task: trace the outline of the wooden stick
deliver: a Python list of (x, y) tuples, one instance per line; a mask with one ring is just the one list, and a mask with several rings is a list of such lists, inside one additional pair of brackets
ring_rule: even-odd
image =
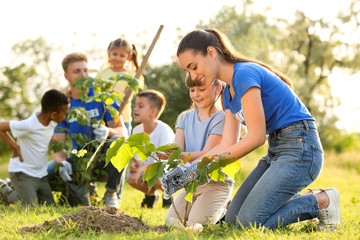
[[(162, 25), (160, 25), (160, 26), (157, 33), (154, 38), (144, 58), (141, 64), (136, 73), (134, 78), (138, 79), (142, 74), (148, 61), (150, 55), (156, 43), (160, 36), (160, 34), (164, 26)], [(128, 87), (124, 96), (123, 101), (118, 110), (120, 116), (125, 106), (132, 97), (133, 93), (130, 87)]]

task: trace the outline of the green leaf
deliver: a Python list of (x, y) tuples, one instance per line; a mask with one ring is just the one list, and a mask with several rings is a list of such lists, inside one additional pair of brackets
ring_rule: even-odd
[(99, 88), (98, 86), (94, 88), (94, 94), (96, 95), (102, 92), (100, 86)]
[(112, 142), (110, 146), (106, 152), (106, 166), (114, 155), (115, 157), (115, 155), (119, 149), (123, 144), (125, 142), (125, 138), (123, 137), (121, 137)]
[(138, 156), (141, 161), (145, 161), (149, 156), (150, 155), (147, 155), (144, 151), (140, 149), (136, 146), (133, 146), (132, 148), (133, 152), (138, 154)]
[(82, 177), (83, 177), (88, 180), (91, 180), (91, 175), (87, 172), (83, 172), (81, 173)]
[(83, 146), (87, 144), (89, 140), (87, 135), (79, 133), (77, 134), (78, 133), (74, 133), (70, 136), (73, 140), (74, 138), (79, 146)]
[(180, 163), (179, 159), (180, 159), (181, 152), (182, 152), (180, 148), (178, 149), (173, 152), (172, 153), (169, 157), (167, 161), (167, 166), (168, 164), (167, 170), (169, 171), (179, 165)]
[(159, 147), (154, 150), (156, 151), (160, 151), (165, 152), (169, 150), (176, 150), (180, 149), (178, 146), (173, 144), (174, 145), (164, 145)]
[(133, 77), (126, 73), (119, 73), (121, 74), (117, 74), (116, 79), (115, 77), (116, 81), (124, 81), (128, 82), (132, 80), (133, 78)]
[(146, 167), (144, 172), (143, 179), (143, 180), (147, 182), (148, 184), (149, 189), (151, 189), (155, 184), (158, 179), (163, 176), (163, 171), (165, 167), (165, 164), (161, 162), (154, 162)]
[(116, 109), (111, 105), (107, 105), (106, 108), (106, 110), (108, 110), (111, 116), (114, 120), (115, 121), (117, 121), (119, 117), (119, 113), (117, 109)]
[(133, 134), (129, 137), (127, 141), (131, 147), (136, 145), (136, 146), (145, 144), (146, 143), (150, 143), (150, 139), (149, 135), (144, 132), (140, 133)]
[(180, 159), (181, 155), (182, 152), (180, 148), (176, 149), (178, 150), (173, 151), (171, 155), (169, 156), (168, 161), (172, 161), (174, 159)]
[(205, 158), (204, 156), (200, 162), (198, 162), (197, 167), (198, 169), (206, 167), (207, 165), (213, 161), (213, 159), (209, 156), (205, 156)]
[(61, 132), (65, 133), (69, 130), (67, 128), (63, 128), (63, 127), (56, 126), (55, 130)]
[(105, 104), (108, 105), (112, 105), (114, 103), (114, 99), (110, 97), (108, 97), (107, 99), (106, 97)]
[(147, 157), (151, 155), (151, 151), (152, 153), (155, 149), (155, 146), (151, 143), (150, 142), (150, 138), (147, 134), (143, 132), (144, 133), (139, 133), (131, 135), (128, 139), (127, 141), (132, 148), (134, 152), (138, 153), (139, 154), (139, 158), (144, 161)]
[(200, 184), (205, 184), (209, 182), (208, 175), (206, 169), (207, 168), (202, 168), (200, 169), (198, 168), (199, 178), (198, 180)]
[(209, 168), (209, 177), (215, 181), (223, 181), (224, 183), (225, 177), (225, 173), (221, 170), (220, 165), (221, 164), (217, 161), (213, 162), (212, 162)]
[(112, 157), (110, 161), (119, 172), (125, 167), (127, 166), (127, 165), (134, 155), (132, 150), (129, 144), (125, 143), (123, 144), (122, 144), (116, 155)]
[(86, 102), (90, 102), (95, 101), (95, 100), (94, 96), (88, 96), (86, 100)]
[(186, 185), (185, 189), (186, 193), (185, 198), (188, 202), (192, 202), (192, 197), (194, 192), (195, 194), (198, 184), (198, 183), (195, 179), (193, 180)]
[(68, 115), (68, 121), (70, 121), (74, 119), (76, 120), (78, 124), (83, 125), (89, 125), (90, 121), (90, 119), (88, 115), (88, 112), (84, 109), (86, 108), (80, 107), (73, 107), (69, 110)]
[(241, 169), (241, 165), (240, 161), (236, 158), (229, 158), (227, 159), (219, 159), (220, 165), (222, 169), (225, 173), (225, 174), (231, 178), (235, 178), (235, 176)]
[(114, 91), (113, 93), (112, 93), (118, 102), (122, 102), (123, 100), (123, 95), (119, 93)]
[(52, 152), (54, 153), (59, 152), (63, 150), (69, 151), (67, 150), (69, 150), (69, 146), (64, 142), (59, 142), (52, 140), (50, 143), (50, 147), (49, 147)]

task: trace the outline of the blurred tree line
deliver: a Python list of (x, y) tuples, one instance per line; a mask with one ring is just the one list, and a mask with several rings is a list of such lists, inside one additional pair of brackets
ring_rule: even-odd
[[(360, 42), (351, 38), (351, 33), (359, 32), (360, 18), (360, 0), (352, 1), (347, 11), (339, 12), (335, 19), (311, 19), (298, 10), (295, 14), (295, 20), (291, 22), (284, 19), (268, 17), (269, 9), (259, 14), (252, 9), (253, 0), (242, 0), (243, 9), (239, 12), (233, 7), (225, 6), (207, 22), (201, 21), (195, 28), (216, 28), (227, 34), (234, 45), (242, 54), (262, 61), (269, 64), (288, 75), (293, 80), (295, 91), (316, 119), (324, 149), (331, 149), (339, 152), (351, 150), (359, 147), (360, 138), (359, 133), (347, 133), (335, 126), (339, 118), (330, 111), (341, 101), (331, 96), (331, 88), (328, 79), (335, 69), (339, 69), (350, 75), (358, 71), (360, 67)], [(39, 101), (42, 94), (47, 88), (59, 88), (59, 80), (62, 76), (62, 70), (60, 70), (61, 48), (53, 46), (40, 37), (34, 40), (26, 40), (13, 45), (13, 51), (23, 61), (13, 67), (1, 67), (0, 84), (0, 120), (9, 119), (23, 119), (29, 116), (35, 109), (39, 109)], [(166, 96), (167, 102), (166, 108), (160, 119), (174, 127), (179, 113), (189, 108), (191, 102), (189, 98), (188, 91), (184, 84), (185, 72), (179, 68), (176, 61), (159, 66), (151, 66), (151, 56), (150, 61), (144, 72), (146, 88), (159, 90)], [(86, 53), (91, 61), (102, 56), (105, 49), (99, 49), (93, 48)], [(51, 67), (55, 57), (57, 66)], [(179, 41), (183, 35), (179, 29)], [(0, 142), (0, 147), (4, 149), (4, 143)], [(146, 50), (147, 46), (141, 46)]]

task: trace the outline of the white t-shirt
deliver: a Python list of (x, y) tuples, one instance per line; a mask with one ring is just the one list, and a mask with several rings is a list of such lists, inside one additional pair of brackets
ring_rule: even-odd
[[(149, 134), (150, 139), (150, 143), (154, 144), (156, 148), (167, 144), (173, 143), (175, 138), (175, 135), (172, 129), (165, 123), (160, 120), (157, 120), (157, 125), (153, 131)], [(142, 123), (133, 128), (132, 134), (144, 132), (144, 128)], [(154, 162), (156, 161), (154, 159), (150, 157), (144, 161), (144, 164), (147, 165)]]
[(14, 138), (17, 138), (17, 143), (20, 147), (21, 154), (23, 158), (24, 162), (20, 161), (19, 157), (11, 158), (9, 163), (8, 170), (10, 172), (22, 172), (32, 177), (41, 178), (47, 175), (47, 165), (48, 161), (47, 154), (49, 146), (49, 143), (54, 133), (54, 130), (57, 124), (55, 122), (51, 121), (48, 126), (45, 126), (40, 123), (37, 117), (37, 114), (33, 114), (33, 115), (26, 119), (21, 121), (17, 121), (13, 120), (9, 121), (10, 129), (12, 134)]

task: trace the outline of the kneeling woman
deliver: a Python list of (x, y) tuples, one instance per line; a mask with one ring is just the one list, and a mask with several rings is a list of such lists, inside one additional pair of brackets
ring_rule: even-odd
[[(293, 91), (291, 82), (285, 75), (258, 61), (246, 58), (237, 53), (224, 34), (214, 29), (209, 30), (198, 30), (191, 32), (184, 37), (179, 44), (177, 54), (181, 67), (191, 74), (191, 80), (201, 80), (205, 86), (210, 86), (216, 78), (226, 83), (223, 98), (225, 113), (225, 124), (221, 143), (206, 154), (210, 155), (228, 153), (233, 157), (241, 158), (265, 143), (267, 133), (269, 144), (268, 154), (262, 158), (242, 184), (230, 205), (225, 218), (226, 222), (245, 227), (253, 225), (275, 228), (308, 219), (319, 218), (321, 227), (336, 227), (340, 220), (339, 201), (339, 192), (332, 188), (301, 195), (297, 194), (315, 180), (321, 172), (323, 161), (323, 152), (316, 127), (314, 118)], [(246, 125), (248, 134), (240, 140), (240, 123)]]

